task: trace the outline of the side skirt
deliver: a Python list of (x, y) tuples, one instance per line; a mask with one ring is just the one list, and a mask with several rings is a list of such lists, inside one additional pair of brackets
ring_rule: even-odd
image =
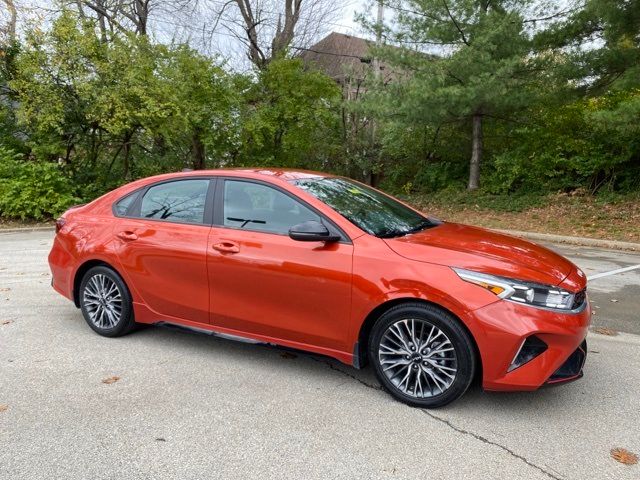
[(281, 339), (262, 335), (249, 334), (215, 325), (210, 325), (193, 322), (177, 318), (160, 315), (150, 310), (146, 305), (134, 302), (134, 308), (136, 321), (141, 323), (174, 327), (223, 338), (256, 344), (265, 344), (286, 347), (308, 352), (324, 355), (334, 358), (345, 364), (352, 366), (354, 365), (354, 355), (350, 353), (309, 344)]

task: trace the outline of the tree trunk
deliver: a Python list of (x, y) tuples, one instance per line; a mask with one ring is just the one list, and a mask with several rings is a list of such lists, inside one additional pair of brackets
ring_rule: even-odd
[[(104, 15), (100, 13), (98, 13), (98, 19), (100, 30), (101, 39), (103, 43), (107, 43), (107, 37), (106, 20)], [(104, 8), (103, 1), (101, 0), (100, 1), (99, 3), (102, 8)]]
[(137, 33), (143, 36), (147, 36), (147, 27), (149, 12), (149, 0), (134, 0), (134, 11), (135, 21)]
[(3, 0), (6, 6), (9, 13), (9, 18), (7, 26), (7, 32), (8, 38), (10, 42), (14, 42), (16, 39), (16, 33), (17, 11), (13, 0)]
[(203, 170), (205, 167), (205, 147), (198, 133), (194, 133), (192, 140), (192, 150), (193, 170)]
[(271, 51), (266, 50), (260, 43), (258, 28), (265, 20), (264, 16), (270, 14), (260, 2), (252, 2), (252, 0), (235, 0), (243, 20), (248, 49), (248, 56), (252, 63), (260, 70), (264, 70), (272, 59), (284, 55), (294, 39), (296, 26), (300, 18), (300, 12), (303, 0), (284, 0), (284, 18), (279, 15), (271, 43)]
[(124, 141), (122, 146), (123, 152), (123, 177), (126, 181), (130, 179), (130, 163), (131, 141), (135, 133), (135, 129), (130, 131), (125, 134)]
[(469, 180), (468, 185), (468, 190), (475, 190), (479, 187), (480, 171), (480, 167), (483, 151), (482, 114), (474, 114), (473, 119), (472, 148), (472, 154), (470, 164)]

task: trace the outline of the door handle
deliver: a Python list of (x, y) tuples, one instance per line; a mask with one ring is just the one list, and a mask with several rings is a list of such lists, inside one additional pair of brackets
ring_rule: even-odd
[(117, 236), (121, 239), (127, 241), (133, 241), (138, 239), (138, 235), (131, 231), (124, 231), (117, 234)]
[(212, 245), (212, 248), (220, 252), (225, 253), (236, 253), (240, 252), (239, 245), (233, 242), (225, 241), (218, 243)]

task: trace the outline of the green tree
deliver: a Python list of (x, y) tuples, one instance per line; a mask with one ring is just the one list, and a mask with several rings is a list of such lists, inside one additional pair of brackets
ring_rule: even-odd
[(158, 132), (165, 143), (178, 150), (187, 149), (194, 169), (219, 166), (229, 161), (231, 151), (238, 148), (240, 127), (238, 122), (242, 99), (240, 89), (242, 83), (237, 78), (226, 73), (222, 67), (214, 63), (212, 59), (199, 54), (184, 45), (164, 52), (157, 71), (161, 81), (166, 84), (169, 102), (176, 107), (174, 113), (170, 118), (161, 120), (154, 130)]
[(640, 45), (640, 3), (621, 0), (589, 0), (550, 27), (537, 33), (535, 40), (539, 48), (551, 49), (557, 61), (554, 70), (540, 87), (562, 95), (547, 103), (536, 105), (530, 110), (527, 125), (517, 125), (510, 133), (514, 141), (496, 160), (491, 181), (491, 189), (500, 192), (511, 191), (519, 185), (534, 188), (570, 189), (584, 187), (595, 193), (601, 189), (628, 191), (639, 187), (640, 159)]
[(16, 76), (9, 84), (18, 96), (18, 119), (28, 134), (28, 144), (37, 158), (49, 161), (60, 161), (78, 184), (89, 185), (83, 194), (91, 196), (132, 178), (188, 166), (203, 168), (209, 159), (221, 156), (237, 122), (237, 115), (233, 114), (237, 98), (231, 78), (210, 60), (184, 46), (169, 47), (152, 43), (148, 37), (124, 33), (113, 34), (107, 42), (103, 41), (93, 20), (80, 20), (72, 13), (64, 12), (46, 32), (35, 30), (30, 32), (16, 62)]
[(8, 86), (15, 73), (15, 59), (20, 47), (17, 42), (12, 40), (4, 42), (0, 41), (0, 146), (4, 145), (5, 147), (20, 151), (24, 150), (24, 146), (21, 138), (21, 133), (17, 125), (15, 116), (16, 96), (14, 91)]
[(601, 94), (610, 87), (628, 89), (640, 86), (640, 2), (623, 0), (587, 0), (582, 7), (577, 9), (561, 21), (537, 35), (537, 41), (557, 49), (561, 49), (571, 61), (567, 63), (571, 70), (563, 72), (567, 77), (578, 81), (578, 89), (590, 95)]
[(283, 166), (321, 168), (329, 160), (339, 140), (338, 133), (340, 90), (332, 79), (319, 72), (305, 70), (300, 59), (278, 59), (271, 61), (265, 69), (259, 72), (257, 81), (248, 88), (245, 97), (246, 104), (242, 120), (242, 151), (240, 161), (246, 164), (277, 165)]
[(530, 104), (535, 93), (534, 85), (541, 69), (541, 58), (535, 56), (531, 39), (524, 26), (524, 14), (528, 0), (409, 0), (398, 10), (397, 39), (407, 45), (438, 46), (440, 54), (436, 57), (414, 50), (385, 49), (381, 54), (397, 68), (406, 73), (406, 81), (385, 88), (394, 117), (401, 118), (408, 125), (430, 125), (436, 128), (455, 122), (470, 130), (472, 139), (469, 166), (468, 189), (473, 190), (479, 187), (480, 169), (484, 150), (483, 125), (486, 120), (511, 120)]

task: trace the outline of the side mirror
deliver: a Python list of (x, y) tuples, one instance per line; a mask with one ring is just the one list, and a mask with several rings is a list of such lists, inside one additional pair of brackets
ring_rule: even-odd
[(336, 242), (340, 240), (339, 235), (332, 235), (325, 225), (317, 221), (308, 221), (296, 225), (290, 228), (289, 233), (290, 238), (297, 241), (301, 241), (314, 242), (318, 241), (329, 242)]

